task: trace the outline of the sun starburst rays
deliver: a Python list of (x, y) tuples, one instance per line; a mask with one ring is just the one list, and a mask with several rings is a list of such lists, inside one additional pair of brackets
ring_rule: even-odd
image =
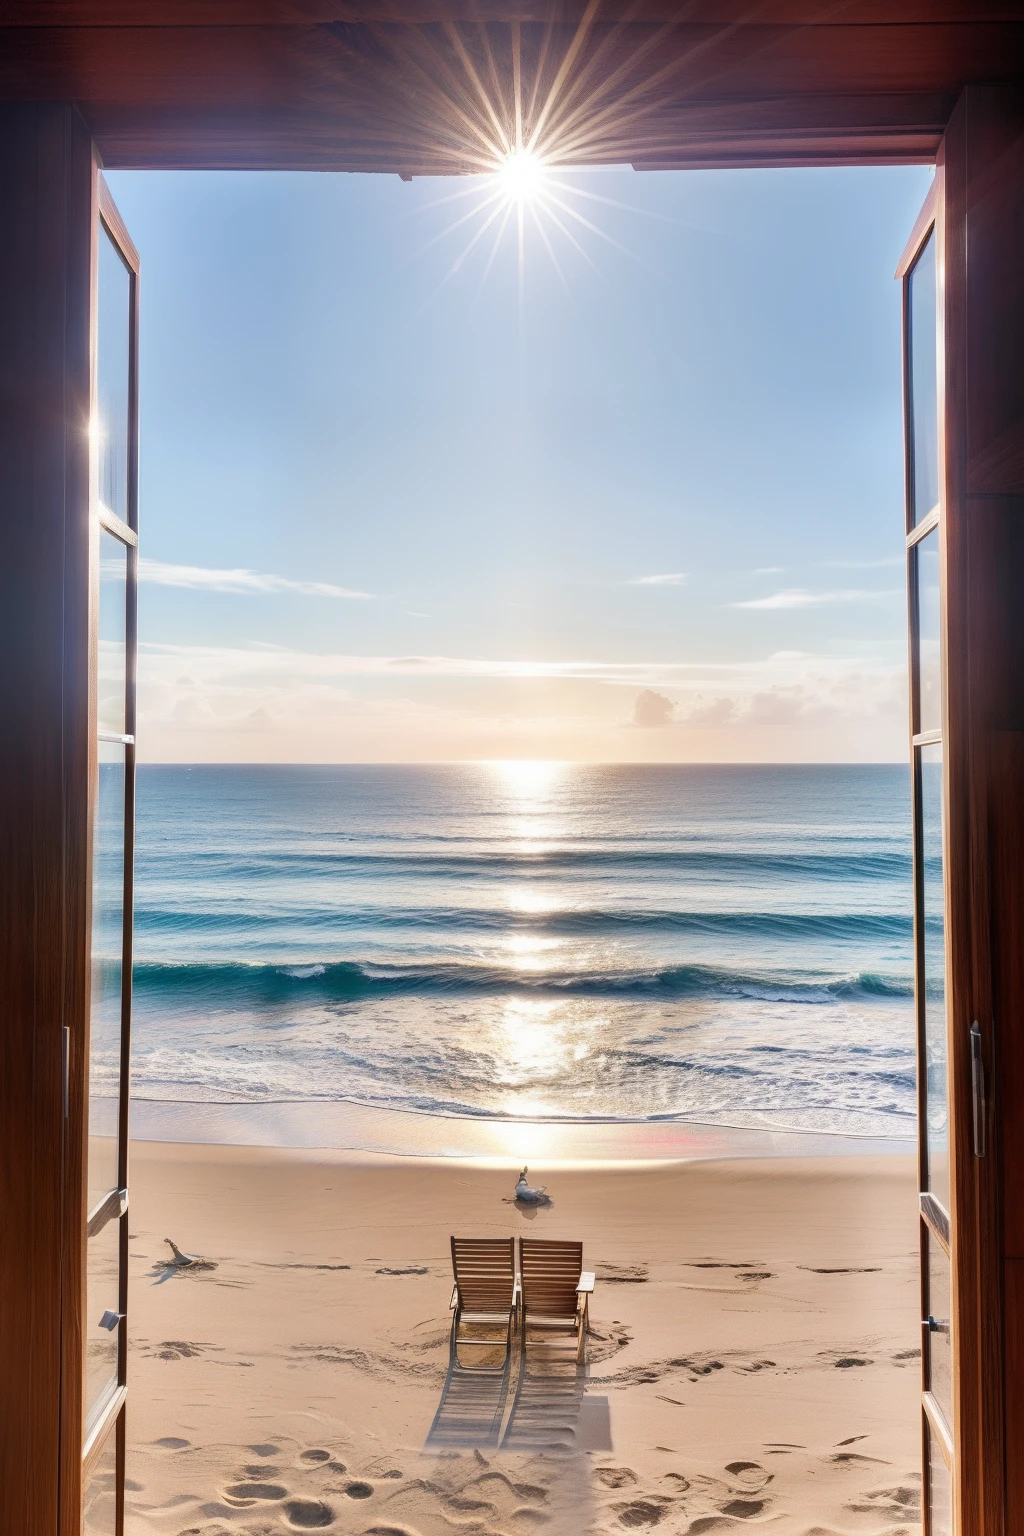
[(571, 293), (565, 258), (579, 258), (598, 271), (588, 247), (598, 242), (640, 260), (598, 221), (600, 208), (646, 213), (578, 185), (578, 172), (637, 158), (656, 161), (662, 140), (657, 109), (670, 91), (678, 101), (687, 89), (675, 78), (688, 62), (678, 50), (660, 46), (678, 23), (634, 27), (633, 13), (602, 19), (603, 0), (589, 0), (576, 24), (455, 22), (389, 31), (386, 47), (414, 72), (418, 85), (403, 106), (408, 131), (428, 155), (432, 167), (468, 177), (468, 186), (420, 206), (424, 209), (453, 203), (455, 216), (427, 241), (424, 250), (457, 236), (459, 245), (434, 295), (478, 252), (483, 258), (478, 298), (504, 247), (512, 246), (518, 270), (521, 339), (527, 253), (535, 250)]

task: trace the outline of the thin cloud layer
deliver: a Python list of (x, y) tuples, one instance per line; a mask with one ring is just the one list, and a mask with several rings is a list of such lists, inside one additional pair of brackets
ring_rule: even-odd
[(760, 598), (733, 602), (728, 606), (739, 609), (760, 610), (770, 611), (803, 609), (840, 603), (873, 603), (887, 600), (902, 595), (898, 589), (886, 590), (851, 589), (821, 592), (814, 592), (803, 589), (788, 589)]
[(652, 574), (631, 579), (626, 584), (630, 585), (653, 586), (683, 586), (688, 580), (688, 573), (665, 573), (663, 574)]
[[(732, 663), (569, 661), (544, 663), (459, 657), (330, 655), (263, 645), (235, 648), (146, 644), (140, 650), (140, 752), (148, 761), (440, 761), (522, 756), (598, 761), (874, 761), (906, 755), (905, 668), (864, 658), (820, 656), (790, 650)], [(632, 690), (624, 710), (622, 688)]]
[(727, 686), (751, 689), (800, 679), (810, 671), (822, 676), (842, 676), (875, 664), (846, 657), (812, 656), (803, 651), (779, 650), (764, 658), (731, 662), (686, 662), (651, 660), (632, 662), (590, 659), (571, 659), (542, 661), (416, 654), (393, 656), (306, 652), (268, 644), (239, 647), (197, 646), (145, 643), (139, 648), (151, 676), (185, 670), (192, 676), (287, 678), (317, 680), (398, 678), (481, 681), (525, 680), (540, 682), (563, 681), (637, 687), (684, 686), (696, 689)]
[(163, 586), (221, 593), (248, 594), (273, 594), (285, 592), (344, 599), (373, 600), (375, 594), (323, 582), (298, 580), (242, 568), (218, 569), (167, 563), (140, 556), (138, 573), (140, 582)]

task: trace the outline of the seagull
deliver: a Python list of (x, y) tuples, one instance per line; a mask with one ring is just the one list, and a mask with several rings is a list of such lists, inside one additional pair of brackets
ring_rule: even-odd
[(524, 1167), (519, 1176), (515, 1189), (515, 1200), (530, 1204), (536, 1204), (549, 1203), (550, 1199), (546, 1192), (546, 1186), (533, 1187), (527, 1181), (528, 1169)]
[(201, 1268), (211, 1268), (216, 1267), (213, 1261), (201, 1256), (191, 1255), (180, 1250), (173, 1240), (167, 1238), (163, 1239), (171, 1248), (173, 1255), (172, 1260), (166, 1261), (169, 1267), (184, 1268), (194, 1267)]

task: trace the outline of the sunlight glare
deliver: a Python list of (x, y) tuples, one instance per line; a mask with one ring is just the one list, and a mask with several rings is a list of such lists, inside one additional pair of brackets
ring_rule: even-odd
[(507, 152), (498, 166), (496, 174), (506, 199), (512, 202), (525, 203), (530, 201), (541, 191), (546, 173), (544, 162), (533, 150), (526, 146), (516, 146)]
[(561, 776), (566, 766), (560, 761), (544, 759), (502, 759), (492, 761), (490, 765), (500, 777), (503, 789), (509, 794), (521, 800), (539, 799), (545, 796)]

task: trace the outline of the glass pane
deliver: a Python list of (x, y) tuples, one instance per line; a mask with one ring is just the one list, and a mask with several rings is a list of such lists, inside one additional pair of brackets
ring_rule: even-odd
[(105, 1446), (96, 1463), (83, 1491), (83, 1536), (116, 1536), (116, 1474), (117, 1470), (116, 1447), (117, 1432), (115, 1427), (109, 1433)]
[(85, 1410), (86, 1420), (104, 1396), (107, 1387), (116, 1383), (118, 1356), (119, 1268), (121, 1219), (114, 1217), (87, 1243), (86, 1311), (85, 1326)]
[(952, 1490), (950, 1474), (945, 1462), (940, 1445), (926, 1419), (925, 1424), (925, 1441), (928, 1478), (928, 1509), (925, 1529), (929, 1536), (952, 1536)]
[(125, 748), (119, 744), (99, 743), (99, 779), (94, 830), (92, 961), (89, 1068), (88, 1210), (118, 1183), (117, 1114), (120, 1076), (121, 1009), (124, 881), (124, 840)]
[(952, 1388), (951, 1319), (951, 1281), (950, 1262), (941, 1246), (925, 1226), (927, 1282), (926, 1289), (926, 1315), (936, 1326), (925, 1331), (927, 1357), (926, 1362), (926, 1387), (937, 1399), (948, 1424), (952, 1424)]
[(910, 364), (911, 434), (912, 525), (926, 517), (939, 500), (938, 449), (937, 339), (936, 334), (937, 308), (935, 238), (933, 230), (910, 276), (908, 351)]
[(121, 735), (125, 729), (127, 547), (105, 530), (100, 531), (100, 551), (98, 691), (98, 731)]
[(911, 552), (916, 564), (919, 660), (919, 681), (917, 731), (922, 732), (941, 729), (940, 601), (939, 596), (939, 535), (936, 529), (924, 538)]
[(919, 749), (921, 793), (921, 846), (919, 852), (923, 901), (924, 973), (918, 982), (918, 1007), (923, 1036), (925, 1071), (925, 1122), (922, 1128), (926, 1141), (928, 1188), (948, 1212), (949, 1206), (947, 1058), (945, 992), (944, 895), (943, 872), (943, 792), (942, 747), (937, 745)]
[(131, 276), (109, 234), (101, 222), (99, 238), (96, 449), (98, 456), (98, 489), (100, 501), (124, 521), (128, 521), (129, 357), (131, 309)]

